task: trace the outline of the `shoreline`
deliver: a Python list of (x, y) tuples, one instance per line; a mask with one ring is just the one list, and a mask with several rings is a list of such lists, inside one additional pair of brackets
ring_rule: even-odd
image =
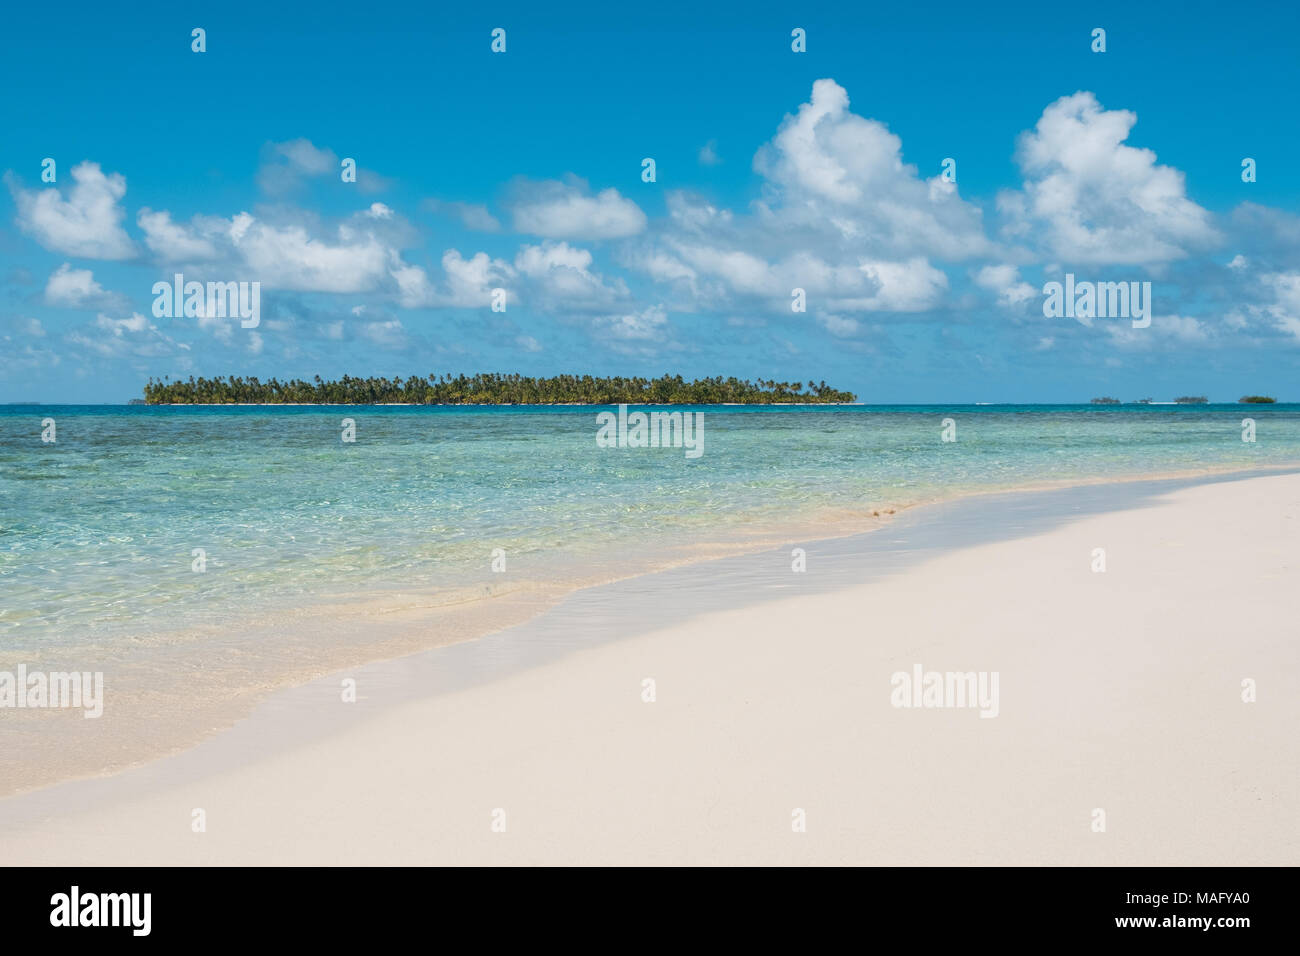
[[(779, 824), (756, 843), (734, 842), (756, 823), (748, 794), (776, 790), (770, 811), (813, 803), (822, 838), (808, 840), (822, 862), (1130, 862), (1133, 852), (1171, 864), (1205, 862), (1228, 845), (1238, 861), (1295, 861), (1293, 795), (1279, 779), (1295, 746), (1285, 725), (1240, 722), (1296, 706), (1283, 656), (1296, 653), (1270, 614), (1290, 594), (1271, 557), (1294, 553), (1274, 509), (1300, 521), (1293, 502), (1300, 479), (1293, 473), (1003, 495), (994, 503), (944, 502), (925, 514), (914, 508), (887, 531), (809, 544), (809, 574), (792, 576), (785, 552), (725, 559), (581, 591), (527, 624), (483, 638), (340, 672), (269, 696), (237, 726), (182, 753), (115, 774), (60, 784), (0, 800), (0, 844), (17, 857), (56, 863), (65, 850), (112, 863), (126, 844), (147, 848), (131, 862), (321, 862), (332, 853), (301, 840), (322, 827), (364, 862), (415, 862), (426, 851), (451, 862), (621, 862), (659, 859), (619, 800), (656, 820), (665, 813), (692, 834), (670, 861), (807, 862)], [(993, 721), (888, 709), (884, 676), (908, 660), (1003, 671), (1003, 714)], [(1018, 850), (965, 842), (952, 832), (921, 852), (890, 837), (964, 819), (974, 811)], [(1171, 848), (1166, 817), (1182, 826), (1220, 810), (1239, 822), (1213, 839)], [(533, 837), (497, 843), (473, 821), (506, 802)], [(950, 796), (964, 812), (933, 815), (936, 792), (920, 800), (909, 787), (951, 772), (967, 783)], [(1080, 801), (1077, 837), (1055, 832), (1055, 818), (1019, 806), (1027, 798)], [(1205, 662), (1222, 658), (1231, 674), (1250, 673), (1273, 686), (1256, 709), (1236, 704), (1235, 684)], [(1087, 831), (1087, 809), (1103, 800), (1125, 834), (1105, 843)], [(1243, 829), (1263, 773), (1269, 827), (1283, 809), (1291, 830)], [(189, 834), (188, 807), (209, 807), (225, 837)], [(1100, 538), (1115, 548), (1110, 575), (1088, 575), (1086, 554)], [(1205, 773), (1198, 808), (1166, 803), (1188, 776)], [(867, 822), (835, 793), (860, 789), (881, 826)], [(660, 680), (660, 703), (649, 709), (637, 696), (647, 672)], [(1110, 795), (1078, 794), (1082, 761), (1106, 764), (1085, 778)], [(337, 678), (344, 673), (358, 681), (358, 703), (340, 705)], [(1136, 644), (1128, 632), (1158, 608), (1160, 627)], [(593, 840), (581, 820), (592, 814), (618, 838)], [(717, 798), (732, 808), (725, 821), (700, 812)], [(1056, 632), (1080, 627), (1093, 641), (1081, 647)], [(1125, 555), (1134, 548), (1156, 549), (1148, 556), (1126, 572)], [(1158, 812), (1127, 802), (1154, 794), (1164, 801)], [(1059, 580), (1060, 544), (1068, 549), (1069, 583)], [(1214, 576), (1188, 580), (1209, 553)], [(684, 760), (681, 772), (634, 782)], [(409, 845), (392, 840), (412, 827), (422, 836)], [(1042, 682), (1042, 670), (1080, 678)], [(1122, 829), (1136, 815), (1151, 832)], [(762, 770), (775, 759), (785, 768), (776, 778)], [(673, 728), (644, 720), (662, 712)], [(1245, 589), (1245, 620), (1233, 602)], [(1000, 607), (995, 623), (978, 609)], [(860, 774), (880, 759), (884, 773)]]
[[(862, 538), (893, 528), (902, 518), (906, 523), (925, 522), (935, 510), (982, 500), (1159, 483), (1208, 484), (1272, 475), (1300, 473), (1300, 463), (1245, 470), (1231, 469), (1046, 482), (1006, 489), (972, 490), (902, 506), (873, 520), (872, 527), (818, 525), (802, 536), (764, 532), (749, 542), (696, 542), (694, 555), (684, 553), (621, 573), (595, 575), (587, 579), (548, 583), (526, 582), (521, 587), (455, 602), (428, 604), (404, 591), (380, 591), (349, 602), (300, 606), (289, 613), (299, 633), (311, 627), (305, 623), (333, 616), (341, 606), (351, 609), (341, 629), (365, 629), (373, 634), (376, 623), (395, 625), (389, 638), (326, 653), (319, 645), (291, 644), (287, 667), (277, 675), (260, 675), (255, 687), (243, 687), (220, 706), (208, 706), (200, 721), (172, 729), (172, 738), (159, 740), (147, 721), (139, 724), (138, 732), (150, 734), (148, 746), (135, 746), (107, 765), (88, 772), (38, 775), (35, 782), (0, 789), (0, 799), (33, 793), (70, 783), (107, 778), (185, 753), (239, 725), (272, 697), (312, 684), (344, 670), (371, 667), (495, 637), (535, 622), (578, 594), (772, 553), (785, 545), (820, 546)], [(253, 642), (284, 629), (285, 617), (277, 616), (275, 625), (243, 623), (233, 629)], [(459, 610), (478, 616), (468, 631), (454, 629), (463, 622), (444, 620)], [(57, 715), (80, 731), (82, 723), (67, 712)], [(304, 664), (294, 656), (298, 651), (317, 656)], [(37, 731), (33, 739), (39, 747), (52, 742)], [(30, 719), (41, 720), (52, 712), (28, 712)], [(428, 627), (440, 627), (438, 635), (428, 634)]]
[[(695, 541), (674, 554), (576, 579), (530, 581), (483, 596), (464, 586), (462, 600), (428, 603), (428, 597), (399, 589), (352, 594), (343, 600), (276, 610), (269, 621), (255, 617), (201, 629), (210, 641), (221, 630), (239, 635), (223, 656), (246, 668), (250, 653), (280, 667), (274, 672), (240, 673), (205, 688), (207, 696), (172, 687), (170, 696), (152, 687), (115, 702), (132, 741), (110, 740), (114, 758), (86, 773), (67, 769), (104, 749), (104, 740), (85, 733), (78, 712), (26, 711), (29, 722), (59, 718), (80, 743), (70, 743), (44, 728), (36, 730), (10, 749), (9, 785), (0, 784), (0, 800), (70, 783), (109, 777), (187, 752), (240, 724), (272, 696), (299, 688), (348, 668), (361, 668), (477, 641), (528, 625), (580, 593), (735, 559), (752, 558), (786, 545), (822, 545), (867, 536), (892, 527), (902, 516), (922, 521), (930, 510), (982, 499), (1159, 482), (1209, 483), (1300, 472), (1300, 462), (1245, 470), (1230, 468), (1035, 483), (1008, 488), (965, 490), (892, 508), (885, 513), (826, 522), (809, 519), (804, 527), (768, 528), (744, 539)], [(181, 644), (140, 649), (171, 659), (171, 675), (220, 672), (207, 644)], [(20, 767), (25, 753), (42, 755), (48, 747), (68, 746), (60, 764), (36, 772)], [(332, 628), (337, 642), (326, 647), (313, 642)], [(158, 736), (158, 716), (169, 717), (167, 735)], [(362, 629), (368, 632), (364, 646), (347, 639)]]

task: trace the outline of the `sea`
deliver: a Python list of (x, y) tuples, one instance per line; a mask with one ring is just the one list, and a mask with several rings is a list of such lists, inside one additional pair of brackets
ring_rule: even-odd
[(222, 621), (223, 617), (388, 591), (464, 594), (532, 576), (552, 582), (679, 559), (779, 533), (831, 533), (919, 504), (976, 493), (1105, 480), (1279, 467), (1300, 462), (1300, 405), (1127, 405), (677, 406), (641, 410), (699, 413), (703, 453), (691, 458), (680, 448), (599, 447), (596, 406), (0, 406), (0, 654), (66, 642), (138, 640), (143, 633)]

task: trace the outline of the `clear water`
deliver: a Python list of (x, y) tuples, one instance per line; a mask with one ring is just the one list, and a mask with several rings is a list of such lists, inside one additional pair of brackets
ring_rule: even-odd
[[(603, 449), (596, 446), (596, 407), (222, 407), (0, 406), (0, 650), (15, 651), (65, 642), (127, 639), (146, 631), (205, 624), (255, 608), (291, 606), (381, 588), (454, 588), (491, 578), (492, 549), (503, 548), (512, 567), (535, 573), (601, 565), (633, 552), (665, 550), (741, 530), (795, 520), (833, 519), (971, 492), (1067, 481), (1300, 463), (1300, 406), (1088, 406), (902, 406), (673, 408), (704, 413), (704, 454), (689, 460), (681, 449)], [(341, 442), (342, 419), (356, 420), (356, 443)], [(1257, 421), (1257, 442), (1241, 441), (1244, 417)], [(57, 442), (40, 440), (44, 418), (56, 420)], [(939, 440), (945, 417), (956, 422), (957, 442)], [(196, 547), (207, 552), (206, 573), (191, 570)]]

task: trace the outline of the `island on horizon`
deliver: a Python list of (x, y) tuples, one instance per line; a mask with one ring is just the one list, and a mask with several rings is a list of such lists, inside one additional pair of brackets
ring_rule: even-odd
[(335, 381), (324, 381), (317, 375), (310, 383), (301, 379), (260, 381), (257, 377), (232, 376), (171, 381), (150, 379), (144, 388), (144, 403), (152, 405), (179, 404), (357, 404), (473, 405), (590, 404), (842, 404), (855, 402), (855, 394), (810, 381), (806, 383), (714, 377), (687, 381), (680, 375), (655, 378), (562, 375), (538, 378), (514, 374), (480, 373), (472, 376), (458, 375), (359, 378), (346, 375)]

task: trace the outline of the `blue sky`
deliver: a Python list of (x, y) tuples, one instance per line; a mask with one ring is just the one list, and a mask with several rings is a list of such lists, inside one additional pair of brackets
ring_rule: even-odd
[[(871, 401), (1063, 401), (1204, 394), (1225, 401), (1253, 391), (1300, 399), (1291, 382), (1300, 347), (1300, 178), (1295, 176), (1298, 18), (1294, 5), (1124, 4), (878, 9), (855, 5), (653, 3), (650, 9), (500, 4), (446, 11), (430, 4), (139, 4), (120, 10), (17, 7), (0, 39), (0, 171), (0, 401), (126, 401), (148, 377), (235, 374), (287, 377), (492, 371), (823, 379)], [(1042, 286), (1069, 274), (1094, 282), (1152, 282), (1152, 326), (1135, 329), (1127, 318), (1044, 318)], [(220, 317), (155, 317), (152, 285), (179, 272), (188, 280), (261, 283), (260, 325)], [(191, 52), (191, 28), (206, 29), (207, 52)], [(492, 28), (506, 29), (506, 53), (490, 52)], [(340, 181), (342, 159), (356, 159), (358, 182)], [(808, 52), (792, 53), (790, 31), (804, 28)], [(506, 289), (505, 313), (490, 310), (492, 288)], [(655, 158), (656, 182), (642, 182), (642, 158)], [(794, 287), (805, 289), (807, 312), (790, 310)], [(1244, 157), (1257, 161), (1257, 181), (1241, 181)], [(1095, 27), (1106, 29), (1106, 53), (1091, 52)], [(56, 160), (56, 182), (41, 182), (44, 158)], [(939, 177), (947, 157), (957, 160), (955, 184)]]

